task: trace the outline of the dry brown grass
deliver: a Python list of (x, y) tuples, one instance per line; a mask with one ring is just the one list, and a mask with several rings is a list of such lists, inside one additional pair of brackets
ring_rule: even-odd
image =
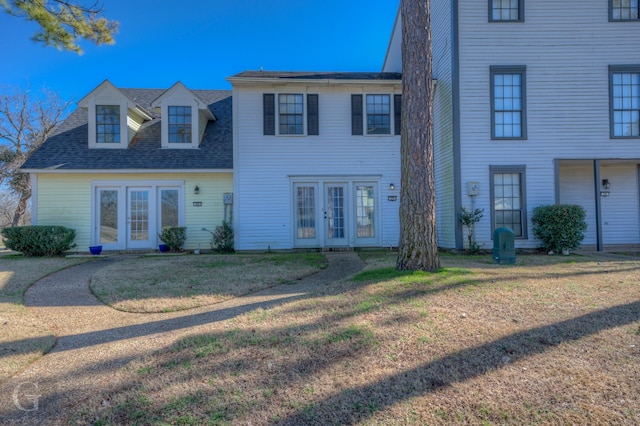
[(100, 270), (92, 277), (91, 288), (94, 293), (102, 302), (122, 311), (133, 312), (166, 312), (188, 309), (212, 304), (301, 278), (311, 274), (326, 266), (326, 259), (322, 255), (315, 253), (272, 253), (274, 254), (211, 255), (160, 257), (143, 257), (117, 263)]
[(48, 327), (34, 316), (30, 314), (24, 306), (24, 293), (29, 286), (41, 278), (51, 273), (82, 262), (82, 259), (55, 258), (26, 258), (20, 255), (6, 255), (0, 257), (0, 382), (25, 367), (48, 351), (55, 342), (55, 337)]
[[(530, 256), (520, 257), (516, 266), (494, 266), (488, 257), (442, 257), (445, 269), (437, 274), (399, 273), (390, 267), (365, 271), (356, 280), (331, 286), (327, 292), (269, 310), (257, 310), (213, 327), (211, 333), (188, 336), (176, 345), (120, 371), (120, 386), (89, 398), (78, 408), (70, 423), (117, 424), (369, 424), (640, 424), (640, 259)], [(377, 267), (393, 264), (393, 255), (366, 253), (366, 260)]]

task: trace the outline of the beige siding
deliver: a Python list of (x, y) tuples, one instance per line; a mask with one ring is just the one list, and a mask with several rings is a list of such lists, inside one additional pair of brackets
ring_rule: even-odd
[[(129, 181), (135, 185), (135, 181), (184, 181), (185, 222), (188, 239), (185, 248), (192, 249), (197, 247), (208, 248), (211, 236), (208, 232), (202, 231), (202, 228), (213, 229), (224, 220), (223, 193), (232, 191), (232, 173), (186, 174), (173, 174), (169, 173), (157, 174), (49, 174), (40, 173), (37, 180), (37, 212), (38, 224), (61, 225), (75, 229), (77, 233), (76, 242), (78, 251), (87, 251), (91, 241), (92, 208), (91, 203), (92, 196), (91, 189), (93, 181)], [(194, 195), (194, 188), (198, 184), (201, 193)], [(203, 202), (201, 207), (192, 206), (194, 201)]]

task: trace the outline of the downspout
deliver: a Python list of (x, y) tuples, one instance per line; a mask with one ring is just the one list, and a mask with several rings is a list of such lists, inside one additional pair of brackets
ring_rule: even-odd
[(601, 198), (600, 193), (600, 160), (593, 160), (594, 172), (594, 193), (595, 197), (596, 231), (596, 239), (597, 241), (596, 246), (598, 252), (603, 251), (602, 224)]
[(458, 214), (462, 206), (461, 167), (460, 128), (460, 60), (459, 53), (458, 0), (452, 0), (451, 5), (452, 47), (453, 51), (452, 60), (452, 103), (453, 125), (452, 133), (453, 165), (454, 195), (454, 224), (455, 247), (459, 250), (463, 250), (463, 233), (462, 224), (457, 220)]

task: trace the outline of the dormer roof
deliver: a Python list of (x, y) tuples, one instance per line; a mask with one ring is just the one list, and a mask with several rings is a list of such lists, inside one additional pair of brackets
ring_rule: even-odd
[(150, 112), (130, 98), (107, 79), (105, 80), (85, 96), (78, 101), (78, 106), (82, 108), (88, 107), (91, 99), (99, 95), (106, 93), (111, 93), (126, 99), (127, 103), (127, 108), (135, 111), (139, 114), (146, 120), (151, 120), (153, 117)]
[(217, 119), (210, 110), (207, 103), (197, 94), (189, 89), (181, 82), (178, 81), (150, 103), (153, 108), (160, 108), (164, 100), (175, 95), (179, 95), (188, 96), (196, 102), (199, 110), (204, 112), (208, 120), (217, 120)]

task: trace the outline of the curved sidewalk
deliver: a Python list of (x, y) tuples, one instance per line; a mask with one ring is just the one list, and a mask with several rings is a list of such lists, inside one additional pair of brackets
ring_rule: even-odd
[(97, 270), (118, 260), (108, 258), (84, 264), (50, 275), (31, 286), (25, 295), (25, 303), (34, 314), (50, 327), (57, 337), (56, 345), (50, 352), (25, 370), (0, 385), (0, 424), (46, 425), (65, 424), (78, 402), (100, 390), (112, 388), (116, 381), (116, 370), (135, 359), (141, 359), (159, 349), (167, 347), (187, 334), (224, 330), (224, 321), (255, 309), (272, 307), (320, 291), (324, 287), (358, 272), (364, 265), (354, 252), (324, 253), (329, 262), (328, 267), (293, 284), (286, 284), (217, 304), (180, 312), (149, 314), (128, 313), (117, 311), (100, 303), (89, 291), (89, 280)]

